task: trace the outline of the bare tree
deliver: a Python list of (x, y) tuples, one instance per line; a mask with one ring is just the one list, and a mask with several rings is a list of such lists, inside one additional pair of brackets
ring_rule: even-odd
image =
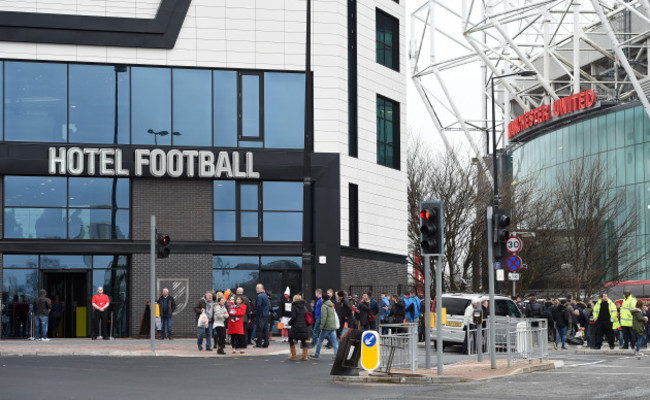
[(616, 283), (637, 275), (639, 263), (649, 254), (639, 248), (636, 237), (639, 226), (637, 211), (639, 207), (632, 194), (627, 196), (623, 189), (615, 187), (614, 179), (608, 176), (605, 169), (599, 159), (582, 159), (572, 163), (569, 168), (558, 170), (557, 189), (554, 200), (559, 216), (556, 235), (567, 262), (563, 274), (566, 278), (566, 284), (573, 287), (573, 294), (579, 297), (589, 298), (608, 282)]
[(476, 240), (475, 224), (476, 210), (476, 181), (470, 164), (460, 166), (452, 161), (453, 152), (438, 153), (433, 157), (429, 146), (420, 139), (412, 139), (409, 144), (408, 175), (409, 233), (409, 260), (416, 270), (422, 268), (424, 262), (418, 262), (420, 253), (419, 206), (421, 201), (436, 199), (443, 201), (444, 232), (444, 245), (442, 263), (446, 271), (443, 278), (443, 289), (452, 291), (465, 290), (471, 280), (473, 253), (469, 250), (473, 248), (472, 242)]

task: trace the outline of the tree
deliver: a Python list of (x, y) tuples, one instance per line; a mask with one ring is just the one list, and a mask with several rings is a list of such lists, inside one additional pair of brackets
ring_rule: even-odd
[(637, 276), (639, 264), (649, 254), (638, 245), (637, 238), (639, 225), (638, 212), (640, 205), (634, 199), (633, 193), (626, 193), (624, 189), (615, 187), (614, 177), (608, 176), (600, 160), (596, 159), (582, 159), (572, 162), (570, 168), (558, 169), (557, 189), (553, 200), (557, 207), (558, 223), (556, 236), (566, 261), (563, 273), (567, 284), (573, 288), (573, 294), (577, 297), (589, 298), (610, 282), (616, 283)]
[(446, 280), (443, 276), (443, 289), (452, 291), (465, 290), (471, 280), (472, 251), (470, 251), (476, 238), (476, 182), (471, 164), (459, 165), (452, 161), (454, 150), (433, 154), (430, 148), (419, 139), (411, 139), (409, 143), (409, 155), (407, 164), (409, 221), (408, 233), (409, 237), (409, 260), (416, 270), (423, 264), (418, 262), (420, 251), (419, 207), (420, 201), (437, 199), (443, 201), (444, 234), (444, 243), (442, 263), (445, 268)]

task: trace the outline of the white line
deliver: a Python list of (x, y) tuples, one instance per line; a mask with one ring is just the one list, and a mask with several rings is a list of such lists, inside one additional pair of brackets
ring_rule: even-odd
[(604, 361), (606, 360), (601, 360), (599, 361), (587, 363), (575, 364), (566, 365), (566, 367), (576, 367), (581, 366), (592, 365), (602, 363), (606, 362)]

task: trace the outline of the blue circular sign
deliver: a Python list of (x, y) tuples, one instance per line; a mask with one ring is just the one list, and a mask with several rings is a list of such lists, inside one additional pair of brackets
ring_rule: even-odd
[(376, 343), (377, 341), (376, 336), (370, 333), (366, 334), (365, 334), (362, 340), (363, 344), (367, 347), (373, 347)]
[(510, 272), (515, 272), (517, 271), (521, 268), (522, 262), (520, 257), (515, 255), (512, 255), (507, 258), (506, 264), (507, 268)]

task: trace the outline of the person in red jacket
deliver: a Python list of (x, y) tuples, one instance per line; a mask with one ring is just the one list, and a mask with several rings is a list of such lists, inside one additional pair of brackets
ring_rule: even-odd
[(92, 339), (96, 340), (98, 336), (104, 340), (108, 340), (109, 338), (106, 333), (107, 314), (106, 310), (110, 304), (109, 297), (105, 294), (103, 294), (103, 287), (100, 285), (97, 289), (97, 294), (92, 297), (92, 306), (94, 310), (93, 334)]
[(235, 299), (235, 304), (231, 306), (229, 314), (230, 314), (227, 333), (231, 335), (231, 339), (233, 347), (233, 355), (239, 350), (241, 354), (244, 354), (244, 348), (245, 344), (244, 339), (244, 316), (246, 312), (246, 306), (243, 302), (243, 298), (238, 295)]

